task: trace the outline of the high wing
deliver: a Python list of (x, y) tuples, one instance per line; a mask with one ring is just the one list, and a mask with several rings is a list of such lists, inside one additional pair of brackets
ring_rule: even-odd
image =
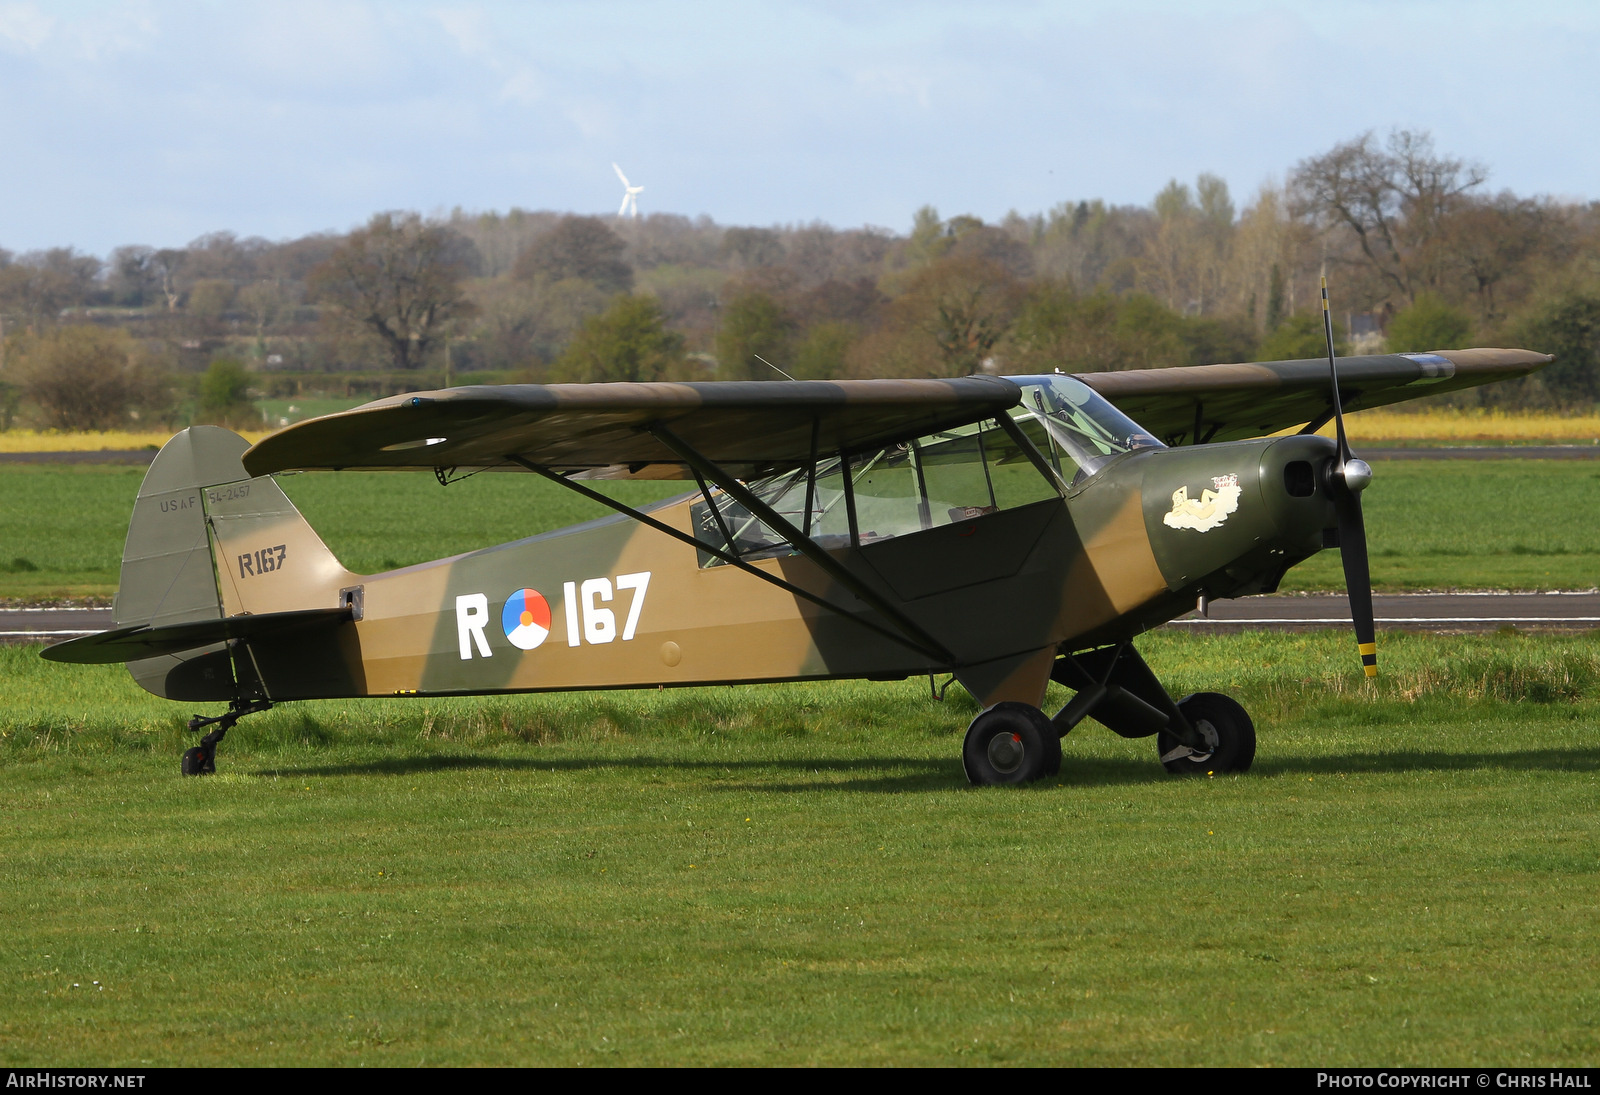
[(1003, 377), (975, 376), (955, 379), (688, 383), (628, 383), (474, 386), (393, 397), (286, 427), (255, 445), (242, 458), (251, 476), (298, 469), (470, 468), (535, 466), (584, 478), (678, 479), (693, 476), (682, 456), (686, 447), (743, 480), (808, 465), (814, 456), (879, 447), (990, 418), (1021, 402), (1021, 388)]
[[(423, 468), (438, 470), (536, 466), (576, 478), (680, 479), (694, 475), (683, 456), (688, 449), (741, 480), (808, 465), (815, 455), (876, 448), (992, 417), (1020, 403), (1021, 389), (1003, 377), (973, 376), (955, 379), (578, 384), (474, 386), (396, 396), (289, 426), (254, 445), (242, 459), (251, 476), (289, 470)], [(1168, 444), (1236, 440), (1325, 421), (1331, 410), (1327, 362), (1313, 359), (1079, 374), (1079, 378)], [(1474, 349), (1425, 353), (1347, 357), (1339, 360), (1341, 399), (1348, 412), (1529, 374), (1553, 358), (1516, 349)]]
[[(1331, 413), (1329, 368), (1326, 359), (1214, 365), (1079, 374), (1079, 378), (1156, 436), (1170, 444), (1236, 440), (1265, 435), (1314, 422), (1320, 426)], [(1519, 349), (1471, 349), (1421, 353), (1343, 357), (1338, 362), (1341, 401), (1346, 413), (1525, 375), (1553, 360), (1552, 356)]]

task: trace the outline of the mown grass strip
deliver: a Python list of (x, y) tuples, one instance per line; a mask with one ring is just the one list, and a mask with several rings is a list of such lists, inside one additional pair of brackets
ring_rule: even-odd
[(297, 704), (246, 720), (224, 743), (219, 777), (184, 781), (174, 773), (186, 708), (143, 697), (114, 668), (48, 666), (24, 648), (0, 652), (8, 704), (0, 714), (1, 914), (0, 1062), (107, 1064), (731, 1063), (1584, 1064), (1600, 1049), (1592, 1021), (1600, 980), (1588, 925), (1597, 911), (1600, 640), (1575, 638), (1384, 636), (1381, 684), (1359, 685), (1343, 633), (1284, 636), (1149, 636), (1145, 652), (1173, 690), (1229, 690), (1254, 712), (1263, 740), (1254, 773), (1182, 782), (1160, 772), (1151, 745), (1086, 727), (1068, 737), (1061, 778), (1021, 790), (965, 788), (956, 755), (971, 701), (931, 702), (922, 683), (802, 685), (476, 700)]

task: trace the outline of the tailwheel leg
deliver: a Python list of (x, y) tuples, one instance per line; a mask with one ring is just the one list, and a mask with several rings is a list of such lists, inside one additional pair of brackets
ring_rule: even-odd
[(220, 716), (208, 717), (196, 715), (188, 723), (188, 731), (198, 731), (210, 726), (216, 727), (202, 737), (199, 744), (185, 751), (182, 756), (181, 771), (185, 776), (211, 774), (215, 773), (215, 753), (216, 747), (236, 722), (245, 715), (270, 709), (272, 705), (269, 700), (236, 700), (230, 702), (229, 711)]

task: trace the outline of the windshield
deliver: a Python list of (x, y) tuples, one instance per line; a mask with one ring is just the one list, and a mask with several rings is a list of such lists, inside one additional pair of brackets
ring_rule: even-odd
[(1024, 390), (1022, 409), (1045, 424), (1053, 442), (1060, 447), (1085, 474), (1091, 474), (1115, 456), (1140, 448), (1164, 447), (1161, 442), (1077, 378), (1065, 375), (1009, 377)]

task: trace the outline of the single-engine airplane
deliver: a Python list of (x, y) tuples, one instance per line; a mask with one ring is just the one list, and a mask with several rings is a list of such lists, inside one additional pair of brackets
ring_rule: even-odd
[[(1526, 374), (1551, 358), (1524, 350), (1481, 349), (1343, 358), (1291, 361), (1066, 375), (818, 382), (615, 383), (460, 387), (394, 397), (288, 426), (253, 446), (221, 427), (195, 426), (172, 437), (153, 461), (134, 504), (115, 605), (116, 629), (47, 647), (44, 657), (63, 662), (126, 662), (141, 687), (175, 701), (227, 701), (228, 712), (189, 723), (207, 734), (182, 759), (186, 775), (214, 771), (216, 745), (239, 717), (292, 699), (461, 695), (951, 673), (983, 706), (963, 740), (963, 768), (973, 784), (1026, 783), (1059, 770), (1062, 737), (1087, 716), (1126, 737), (1155, 736), (1159, 761), (1171, 772), (1245, 771), (1255, 755), (1255, 728), (1242, 706), (1217, 692), (1172, 699), (1132, 645), (1138, 635), (1191, 609), (1198, 600), (1273, 591), (1289, 568), (1327, 546), (1341, 547), (1362, 663), (1375, 673), (1373, 620), (1360, 496), (1372, 473), (1345, 442), (1341, 413)], [(296, 469), (428, 469), (442, 485), (481, 468), (535, 473), (618, 511), (615, 516), (429, 563), (366, 576), (346, 570), (289, 501), (273, 476)], [(593, 479), (689, 479), (695, 489), (675, 499), (634, 509), (592, 488)], [(1076, 692), (1053, 717), (1039, 709), (1052, 679)], [(1314, 433), (1332, 418), (1338, 440)]]

